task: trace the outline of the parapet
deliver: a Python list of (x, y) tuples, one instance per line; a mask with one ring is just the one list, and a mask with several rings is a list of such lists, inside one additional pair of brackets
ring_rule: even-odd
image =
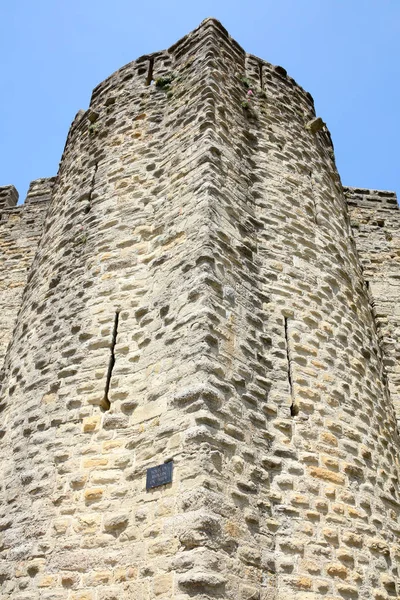
[(380, 209), (398, 209), (398, 205), (396, 193), (392, 191), (379, 190), (351, 187), (343, 187), (348, 206), (353, 207)]
[(48, 202), (50, 199), (52, 190), (56, 177), (51, 177), (47, 178), (34, 179), (30, 184), (24, 204), (18, 205), (19, 194), (14, 185), (0, 186), (0, 213), (4, 210), (16, 208), (21, 208), (29, 204), (41, 202)]
[(27, 277), (41, 236), (55, 178), (54, 177), (35, 180), (31, 182), (24, 204), (17, 204), (18, 192), (13, 185), (0, 187), (0, 310), (0, 328), (2, 335), (0, 342), (0, 367), (14, 327)]
[(400, 420), (400, 379), (398, 373), (398, 358), (400, 354), (400, 321), (398, 307), (400, 264), (400, 240), (399, 236), (400, 224), (400, 212), (396, 192), (349, 187), (345, 187), (344, 191), (347, 201), (351, 225), (358, 253), (363, 270), (364, 279), (368, 290), (382, 349), (384, 354), (384, 362), (392, 402), (396, 410), (398, 422)]
[(0, 187), (0, 211), (5, 208), (9, 208), (13, 207), (17, 204), (19, 196), (17, 189), (12, 185)]
[(48, 202), (51, 197), (52, 188), (53, 188), (56, 177), (51, 177), (47, 178), (43, 178), (32, 181), (30, 184), (25, 202), (27, 204), (42, 202)]
[(40, 178), (31, 182), (24, 203), (18, 205), (19, 194), (16, 188), (12, 185), (0, 187), (0, 219), (7, 220), (7, 215), (21, 213), (28, 209), (29, 205), (48, 203), (50, 200), (53, 187), (56, 177), (50, 177), (48, 178)]

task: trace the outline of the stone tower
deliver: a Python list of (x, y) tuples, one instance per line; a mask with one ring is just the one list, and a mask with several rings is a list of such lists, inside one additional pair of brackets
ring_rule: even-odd
[(12, 186), (0, 188), (0, 289), (2, 338), (0, 532), (0, 600), (29, 600), (388, 600), (399, 597), (399, 437), (395, 415), (399, 404), (399, 366), (400, 314), (397, 305), (400, 255), (399, 214), (394, 193), (342, 187), (336, 168), (330, 136), (322, 120), (315, 117), (312, 98), (282, 69), (247, 54), (214, 19), (208, 19), (168, 50), (142, 57), (122, 68), (94, 89), (89, 110), (79, 112), (70, 129), (57, 178), (33, 182), (24, 205), (16, 206), (17, 192)]

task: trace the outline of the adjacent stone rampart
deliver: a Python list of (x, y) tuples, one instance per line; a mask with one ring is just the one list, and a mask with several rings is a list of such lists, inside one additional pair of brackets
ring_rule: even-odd
[(5, 208), (12, 208), (17, 204), (19, 195), (15, 187), (11, 185), (7, 186), (0, 187), (0, 209), (2, 210)]
[(18, 192), (13, 186), (7, 186), (0, 188), (0, 329), (1, 333), (0, 344), (0, 370), (21, 303), (22, 295), (41, 234), (54, 180), (54, 178), (36, 180), (31, 183), (25, 203), (17, 206)]
[(392, 399), (398, 416), (400, 420), (400, 308), (399, 304), (400, 294), (400, 213), (395, 192), (353, 188), (347, 187), (345, 190), (354, 237), (363, 268), (363, 276), (368, 288), (383, 351), (385, 355), (384, 361), (389, 380), (389, 387)]
[[(94, 90), (88, 111), (78, 113), (70, 130), (35, 259), (25, 288), (13, 337), (5, 358), (1, 394), (1, 600), (179, 600), (220, 598), (227, 600), (388, 600), (398, 595), (399, 525), (398, 428), (387, 384), (379, 336), (350, 225), (345, 198), (335, 164), (329, 132), (321, 119), (316, 119), (312, 98), (282, 69), (246, 53), (215, 19), (209, 19), (167, 51), (145, 56), (119, 70)], [(146, 490), (146, 469), (173, 460), (173, 483)]]

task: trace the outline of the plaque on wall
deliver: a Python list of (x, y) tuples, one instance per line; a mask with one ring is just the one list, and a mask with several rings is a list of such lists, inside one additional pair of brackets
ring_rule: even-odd
[(152, 488), (167, 484), (172, 482), (173, 462), (174, 461), (170, 461), (163, 464), (147, 469), (146, 486), (147, 491)]

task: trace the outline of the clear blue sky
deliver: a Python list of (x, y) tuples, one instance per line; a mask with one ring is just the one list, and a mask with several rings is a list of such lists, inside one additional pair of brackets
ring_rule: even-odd
[(0, 185), (14, 184), (24, 198), (30, 180), (56, 174), (69, 126), (78, 109), (87, 108), (92, 88), (114, 71), (141, 55), (166, 48), (199, 24), (205, 17), (213, 16), (219, 19), (232, 35), (247, 51), (283, 67), (314, 97), (317, 113), (326, 121), (333, 138), (339, 170), (344, 184), (400, 191), (400, 175), (398, 165), (398, 146), (400, 139), (400, 0), (243, 0), (205, 0), (194, 2), (187, 0), (154, 0), (150, 1), (118, 0), (3, 0), (0, 11), (2, 29), (0, 40), (1, 72), (0, 116)]

